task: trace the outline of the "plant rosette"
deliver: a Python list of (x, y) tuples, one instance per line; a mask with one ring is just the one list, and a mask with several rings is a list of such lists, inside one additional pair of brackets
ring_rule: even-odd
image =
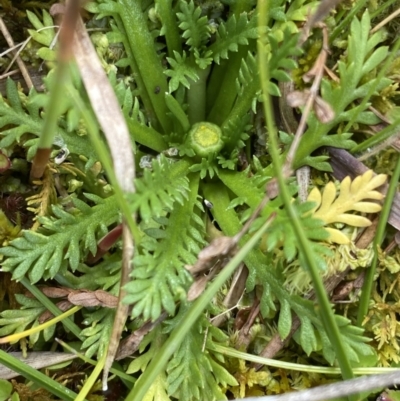
[(203, 157), (213, 156), (219, 153), (219, 151), (223, 148), (224, 144), (222, 140), (222, 132), (219, 126), (208, 122), (200, 122), (193, 125), (191, 130), (189, 132), (187, 139), (187, 144), (198, 156)]

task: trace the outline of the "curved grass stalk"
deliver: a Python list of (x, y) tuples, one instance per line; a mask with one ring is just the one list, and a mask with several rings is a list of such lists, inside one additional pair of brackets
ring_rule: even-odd
[[(340, 375), (341, 373), (340, 368), (334, 367), (317, 366), (294, 363), (273, 359), (258, 356), (239, 351), (233, 348), (226, 347), (218, 344), (213, 343), (212, 348), (217, 352), (227, 356), (248, 361), (254, 363), (288, 370), (319, 374)], [(352, 372), (356, 375), (362, 375), (381, 374), (393, 372), (399, 372), (399, 368), (365, 367), (354, 368)]]
[(79, 311), (83, 307), (79, 306), (75, 306), (58, 316), (44, 323), (32, 328), (19, 333), (17, 333), (0, 338), (0, 344), (19, 341), (21, 339), (27, 337), (31, 335), (39, 332), (53, 325), (74, 314)]
[(372, 287), (378, 261), (378, 254), (379, 248), (383, 242), (386, 226), (391, 209), (391, 207), (400, 177), (400, 157), (397, 155), (397, 163), (391, 179), (384, 203), (380, 216), (376, 234), (373, 242), (374, 256), (370, 267), (368, 268), (360, 299), (357, 320), (357, 324), (361, 326), (368, 311)]
[(365, 151), (370, 148), (372, 148), (392, 137), (396, 136), (398, 134), (400, 123), (400, 118), (398, 118), (390, 125), (389, 125), (376, 134), (357, 145), (351, 149), (352, 154), (360, 152)]
[[(64, 348), (69, 352), (75, 355), (79, 358), (86, 363), (96, 366), (99, 362), (94, 360), (90, 358), (89, 358), (83, 354), (78, 352), (73, 348), (63, 341), (57, 338), (55, 338), (56, 343), (57, 342)], [(109, 371), (117, 376), (126, 383), (127, 382), (133, 386), (133, 385), (136, 381), (137, 380), (133, 377), (120, 370), (115, 368), (111, 368)]]
[(207, 306), (211, 300), (251, 250), (259, 241), (264, 233), (272, 221), (270, 217), (263, 225), (239, 251), (231, 260), (219, 274), (216, 279), (212, 282), (202, 295), (193, 303), (179, 326), (174, 329), (166, 342), (165, 342), (157, 356), (157, 359), (153, 359), (148, 366), (137, 382), (133, 390), (126, 397), (125, 401), (141, 401), (145, 398), (146, 393), (158, 375), (164, 368), (169, 359), (182, 341), (185, 336)]
[(106, 360), (107, 354), (108, 353), (104, 352), (101, 358), (97, 363), (95, 367), (76, 398), (75, 401), (84, 401), (86, 396), (87, 396), (94, 385), (102, 370), (104, 366)]
[[(285, 181), (282, 171), (282, 165), (278, 150), (277, 135), (277, 131), (273, 121), (274, 121), (271, 101), (267, 90), (269, 79), (269, 72), (267, 66), (267, 56), (261, 43), (259, 42), (258, 47), (259, 61), (260, 65), (259, 69), (263, 94), (264, 107), (269, 135), (270, 145), (270, 152), (282, 199), (291, 222), (298, 241), (299, 247), (305, 258), (317, 297), (322, 322), (334, 349), (344, 379), (349, 379), (354, 377), (350, 363), (342, 342), (340, 332), (335, 320), (318, 268), (315, 261), (314, 253), (311, 248), (292, 203)], [(269, 16), (269, 11), (267, 1), (258, 0), (259, 18), (258, 25), (267, 24)]]
[(337, 26), (329, 36), (330, 43), (334, 43), (332, 42), (338, 37), (340, 33), (346, 31), (345, 27), (349, 25), (350, 23), (360, 10), (362, 10), (365, 5), (367, 1), (368, 0), (359, 0), (346, 16), (342, 22)]

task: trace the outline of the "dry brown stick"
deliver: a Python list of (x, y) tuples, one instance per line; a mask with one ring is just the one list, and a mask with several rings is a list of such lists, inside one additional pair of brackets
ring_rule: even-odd
[[(73, 50), (80, 73), (94, 111), (105, 136), (111, 153), (115, 175), (122, 190), (128, 193), (134, 193), (135, 163), (128, 129), (122, 112), (115, 94), (98, 58), (97, 54), (80, 17), (77, 26)], [(124, 220), (123, 225), (123, 256), (118, 305), (108, 347), (106, 360), (103, 370), (103, 390), (107, 390), (107, 380), (109, 371), (116, 355), (120, 339), (129, 311), (129, 306), (122, 302), (126, 294), (124, 287), (128, 281), (132, 268), (131, 262), (134, 248), (132, 234)]]
[[(27, 69), (23, 61), (20, 56), (16, 56), (16, 61), (21, 72), (28, 87), (28, 89), (30, 89), (34, 86)], [(0, 16), (0, 29), (6, 41), (10, 48), (16, 47), (15, 46), (14, 42), (2, 18)]]
[[(63, 352), (46, 352), (29, 352), (27, 356), (25, 357), (22, 352), (9, 352), (8, 354), (19, 360), (21, 362), (37, 370), (71, 360), (77, 358), (77, 355)], [(1, 379), (7, 380), (11, 379), (20, 375), (20, 373), (14, 371), (0, 364), (0, 375)]]
[(227, 310), (211, 319), (211, 323), (215, 326), (218, 327), (227, 320), (228, 316), (228, 312), (238, 303), (244, 292), (246, 287), (246, 281), (249, 273), (247, 267), (242, 263), (240, 267), (236, 270), (233, 276), (231, 284), (229, 290), (222, 303)]
[(243, 401), (324, 401), (362, 392), (369, 391), (394, 385), (400, 383), (400, 370), (391, 373), (372, 375), (321, 386), (305, 390), (278, 395), (257, 397), (252, 397), (244, 398)]

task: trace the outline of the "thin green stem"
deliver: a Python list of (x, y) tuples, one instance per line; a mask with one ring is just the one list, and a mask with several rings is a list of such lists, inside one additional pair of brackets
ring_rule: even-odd
[(65, 95), (65, 89), (68, 79), (68, 63), (60, 61), (56, 67), (50, 90), (42, 132), (39, 138), (38, 148), (51, 148), (53, 144), (54, 138), (57, 132), (58, 120), (61, 114), (63, 107)]
[[(48, 310), (55, 316), (60, 316), (64, 313), (52, 302), (34, 285), (32, 285), (26, 277), (21, 279), (21, 282), (27, 290), (37, 298), (47, 310)], [(81, 329), (69, 318), (65, 318), (62, 322), (66, 329), (73, 333), (77, 338), (83, 341), (83, 339), (81, 336)]]
[(359, 144), (355, 146), (351, 149), (351, 153), (356, 153), (364, 151), (377, 145), (390, 138), (394, 135), (398, 134), (399, 129), (400, 125), (400, 118), (398, 118), (390, 125), (389, 125), (376, 134), (370, 137), (364, 141)]
[[(96, 366), (98, 362), (92, 359), (77, 351), (68, 344), (61, 340), (57, 338), (54, 339), (64, 348), (71, 353), (75, 354), (75, 355), (86, 363)], [(110, 371), (112, 373), (119, 377), (123, 380), (133, 385), (136, 381), (136, 379), (130, 375), (127, 374), (122, 371), (118, 370), (120, 369), (111, 368)]]
[(383, 241), (386, 226), (395, 194), (398, 186), (400, 175), (400, 158), (397, 154), (397, 162), (389, 186), (380, 216), (376, 234), (373, 242), (374, 256), (371, 265), (367, 271), (366, 276), (361, 295), (357, 319), (357, 324), (361, 326), (365, 317), (368, 312), (369, 305), (374, 278), (378, 261), (378, 255), (379, 249)]
[(362, 7), (364, 7), (367, 2), (367, 0), (359, 0), (349, 13), (346, 16), (343, 20), (333, 31), (329, 36), (329, 40), (331, 44), (341, 33), (348, 31), (344, 28), (349, 25), (360, 9), (361, 11)]
[[(279, 369), (285, 369), (293, 371), (297, 371), (311, 373), (335, 375), (340, 375), (341, 371), (339, 368), (335, 367), (317, 366), (301, 364), (283, 361), (275, 359), (266, 358), (239, 351), (233, 348), (226, 347), (212, 342), (212, 349), (221, 354), (238, 359), (245, 360), (250, 362), (267, 366), (275, 367)], [(398, 368), (367, 367), (362, 367), (360, 368), (354, 368), (352, 372), (356, 375), (360, 375), (381, 374), (399, 371)]]
[(94, 385), (102, 370), (104, 366), (107, 354), (104, 352), (101, 358), (100, 358), (92, 372), (77, 396), (75, 400), (76, 401), (84, 401), (86, 396), (87, 396)]
[(158, 375), (164, 368), (169, 359), (178, 347), (192, 326), (197, 320), (221, 287), (228, 279), (251, 250), (259, 241), (264, 233), (268, 228), (271, 222), (269, 218), (264, 224), (239, 251), (231, 260), (208, 287), (205, 291), (191, 306), (183, 319), (181, 324), (174, 329), (169, 337), (160, 350), (156, 358), (152, 360), (136, 383), (134, 388), (126, 397), (125, 401), (141, 401), (145, 398), (146, 393)]
[(40, 388), (45, 389), (55, 396), (63, 400), (68, 401), (74, 401), (78, 395), (76, 393), (44, 374), (23, 362), (1, 350), (0, 351), (0, 362), (5, 366), (20, 374), (20, 375), (36, 384)]
[(396, 3), (397, 0), (389, 0), (387, 1), (386, 1), (377, 9), (372, 13), (371, 14), (371, 20), (379, 16), (383, 16), (382, 15), (387, 8), (394, 3)]
[(60, 57), (59, 64), (55, 70), (55, 74), (46, 107), (46, 112), (44, 122), (39, 140), (38, 147), (34, 158), (33, 159), (30, 174), (30, 180), (33, 181), (39, 179), (43, 176), (45, 169), (49, 159), (54, 139), (57, 132), (58, 120), (62, 112), (64, 102), (63, 102), (65, 87), (67, 85), (68, 75), (68, 63)]
[[(277, 131), (274, 122), (271, 100), (268, 94), (268, 88), (269, 76), (267, 56), (264, 47), (260, 41), (258, 45), (258, 50), (260, 66), (259, 68), (262, 88), (263, 90), (263, 99), (270, 143), (270, 151), (280, 191), (281, 196), (296, 235), (300, 249), (307, 263), (308, 270), (312, 279), (318, 302), (320, 309), (320, 314), (322, 322), (334, 349), (343, 377), (347, 379), (354, 377), (350, 363), (347, 354), (343, 345), (339, 329), (335, 321), (333, 312), (330, 305), (315, 259), (314, 254), (292, 203), (282, 172), (282, 165), (279, 154), (278, 149)], [(258, 0), (259, 20), (259, 26), (267, 25), (269, 12), (268, 5), (266, 0)]]
[(0, 344), (11, 342), (19, 341), (21, 339), (44, 330), (49, 327), (61, 321), (69, 316), (74, 314), (79, 311), (83, 307), (79, 306), (75, 306), (58, 316), (37, 326), (33, 327), (22, 332), (15, 333), (4, 337), (0, 338)]

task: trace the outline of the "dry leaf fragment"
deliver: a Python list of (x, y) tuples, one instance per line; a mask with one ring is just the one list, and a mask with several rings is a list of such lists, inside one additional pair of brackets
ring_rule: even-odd
[(111, 308), (116, 308), (118, 304), (118, 297), (115, 296), (103, 290), (96, 290), (95, 293), (96, 298), (101, 302), (101, 306)]
[(209, 276), (205, 276), (198, 278), (191, 286), (188, 291), (187, 295), (187, 299), (189, 302), (194, 300), (200, 296), (203, 292), (205, 289), (207, 284), (210, 279)]
[(69, 294), (68, 299), (73, 305), (77, 305), (86, 307), (103, 306), (101, 307), (115, 308), (118, 304), (118, 298), (102, 290), (98, 290), (94, 291), (89, 291), (73, 292)]
[(320, 122), (325, 124), (330, 122), (335, 118), (335, 114), (333, 109), (330, 104), (323, 99), (319, 96), (318, 95), (315, 99), (314, 106), (313, 104), (313, 109), (317, 118)]
[(198, 259), (193, 266), (187, 265), (186, 268), (193, 275), (209, 269), (216, 261), (219, 258), (228, 256), (234, 249), (237, 243), (236, 239), (229, 237), (223, 236), (214, 239), (210, 244), (199, 252)]
[(166, 312), (163, 312), (157, 320), (153, 322), (147, 321), (143, 326), (132, 333), (127, 337), (122, 340), (121, 341), (119, 346), (118, 351), (115, 357), (116, 360), (120, 360), (130, 356), (138, 350), (141, 342), (146, 334), (147, 334), (163, 321), (165, 320), (168, 315)]
[(58, 287), (41, 287), (40, 289), (42, 293), (51, 298), (61, 298), (66, 297), (70, 294), (72, 290), (68, 288)]
[[(330, 104), (323, 99), (319, 96), (316, 96), (313, 105), (313, 109), (318, 120), (322, 123), (329, 123), (334, 119), (335, 115), (334, 111)], [(311, 94), (310, 90), (305, 90), (303, 91), (294, 91), (289, 93), (286, 98), (287, 103), (290, 107), (294, 108), (301, 107), (305, 106)]]

